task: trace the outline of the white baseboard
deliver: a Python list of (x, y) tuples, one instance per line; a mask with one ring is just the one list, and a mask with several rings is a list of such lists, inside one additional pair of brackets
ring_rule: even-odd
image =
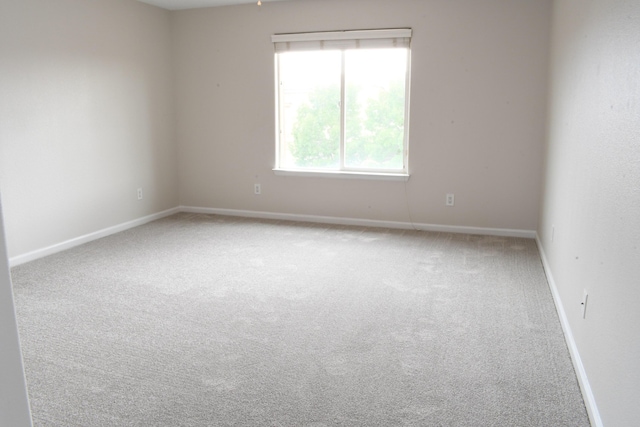
[(554, 279), (543, 246), (536, 232), (536, 241), (547, 279), (557, 310), (564, 334), (565, 338), (577, 376), (585, 404), (592, 426), (597, 427), (603, 427), (603, 425), (591, 387), (574, 338), (559, 292)]
[(531, 230), (506, 229), (456, 226), (388, 221), (309, 215), (290, 214), (255, 211), (181, 206), (170, 209), (121, 224), (110, 227), (37, 250), (9, 258), (9, 262), (11, 267), (41, 258), (119, 232), (136, 227), (161, 218), (181, 212), (211, 214), (256, 218), (321, 223), (399, 229), (412, 229), (428, 231), (457, 233), (511, 237), (536, 238), (536, 232)]
[(470, 234), (499, 236), (528, 238), (532, 239), (536, 237), (536, 232), (532, 230), (505, 229), (491, 228), (456, 226), (404, 222), (373, 220), (351, 218), (307, 215), (241, 210), (196, 207), (188, 206), (180, 206), (180, 212), (224, 215), (231, 216), (294, 221), (360, 226), (400, 229), (413, 229), (427, 231), (459, 233)]
[(103, 237), (136, 227), (161, 218), (172, 215), (179, 212), (179, 208), (173, 208), (161, 212), (143, 217), (81, 236), (56, 244), (40, 249), (10, 258), (9, 263), (11, 267), (15, 266), (47, 256), (65, 250), (78, 246)]

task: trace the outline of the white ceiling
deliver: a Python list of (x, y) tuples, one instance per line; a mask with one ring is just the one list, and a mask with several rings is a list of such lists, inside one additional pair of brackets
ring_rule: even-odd
[[(139, 1), (166, 9), (171, 10), (191, 9), (194, 8), (209, 7), (233, 5), (253, 3), (257, 3), (257, 0), (137, 0)], [(283, 1), (281, 0), (262, 0), (262, 3), (273, 1)]]

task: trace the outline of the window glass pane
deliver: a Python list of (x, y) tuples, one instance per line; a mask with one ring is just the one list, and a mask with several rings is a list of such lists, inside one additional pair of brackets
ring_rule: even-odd
[(405, 83), (408, 50), (403, 48), (393, 49), (364, 49), (346, 50), (345, 55), (345, 91), (346, 95), (345, 152), (345, 166), (352, 168), (375, 169), (404, 169)]
[(288, 52), (279, 54), (280, 105), (280, 167), (307, 168), (323, 169), (328, 168), (336, 169), (340, 167), (340, 137), (341, 59), (342, 55), (340, 51), (316, 51), (312, 52)]

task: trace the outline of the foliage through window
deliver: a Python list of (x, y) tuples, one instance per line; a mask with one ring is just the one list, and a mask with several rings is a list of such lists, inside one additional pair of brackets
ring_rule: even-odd
[(276, 169), (297, 170), (391, 173), (407, 174), (407, 136), (410, 30), (378, 30), (365, 31), (300, 34), (273, 36), (276, 48), (277, 122), (277, 150)]

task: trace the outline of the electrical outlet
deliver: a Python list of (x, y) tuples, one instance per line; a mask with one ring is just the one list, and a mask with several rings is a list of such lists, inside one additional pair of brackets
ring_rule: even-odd
[(255, 184), (254, 185), (254, 194), (256, 195), (260, 195), (261, 193), (261, 184), (257, 183)]
[(455, 201), (455, 197), (454, 194), (450, 193), (449, 192), (446, 196), (446, 206), (454, 206)]
[(585, 289), (583, 292), (583, 299), (581, 303), (582, 317), (584, 320), (586, 317), (586, 313), (588, 298), (588, 291)]
[(138, 188), (137, 191), (137, 198), (138, 200), (142, 200), (143, 198), (143, 192), (142, 188)]

